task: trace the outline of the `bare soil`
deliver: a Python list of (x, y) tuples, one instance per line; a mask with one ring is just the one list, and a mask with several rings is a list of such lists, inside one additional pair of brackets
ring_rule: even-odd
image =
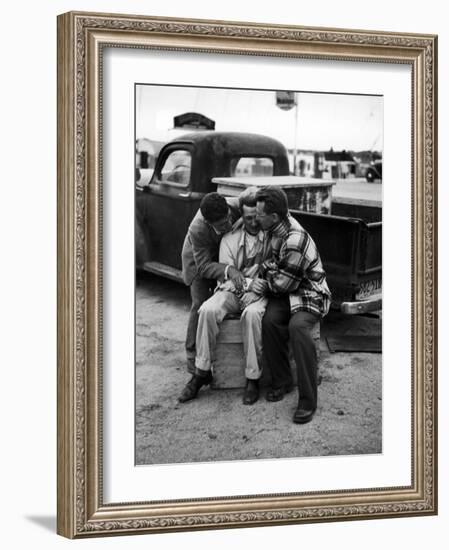
[(189, 378), (185, 365), (184, 339), (190, 302), (188, 287), (159, 277), (147, 274), (139, 278), (136, 290), (136, 464), (154, 464), (177, 463), (339, 455), (373, 454), (382, 452), (382, 355), (378, 353), (343, 352), (330, 353), (325, 336), (337, 332), (343, 333), (377, 335), (381, 329), (381, 318), (353, 317), (329, 314), (322, 326), (320, 372), (322, 380), (319, 390), (319, 406), (313, 421), (305, 425), (296, 425), (291, 420), (297, 401), (296, 391), (288, 394), (282, 402), (266, 402), (263, 392), (259, 401), (252, 406), (242, 405), (242, 390), (202, 388), (197, 399), (184, 404), (178, 403), (177, 398)]

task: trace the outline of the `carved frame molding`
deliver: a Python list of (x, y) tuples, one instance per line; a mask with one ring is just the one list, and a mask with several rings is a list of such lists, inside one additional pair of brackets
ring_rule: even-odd
[[(97, 535), (270, 525), (292, 523), (434, 514), (437, 510), (436, 371), (436, 291), (436, 211), (436, 116), (437, 40), (435, 36), (207, 21), (71, 12), (58, 17), (58, 533), (73, 538)], [(411, 487), (382, 488), (366, 490), (236, 497), (106, 505), (102, 501), (101, 383), (102, 365), (102, 261), (101, 122), (102, 50), (105, 46), (227, 53), (408, 64), (412, 66), (413, 136), (412, 260), (413, 286), (412, 309), (413, 328), (412, 449), (411, 453), (413, 480)]]

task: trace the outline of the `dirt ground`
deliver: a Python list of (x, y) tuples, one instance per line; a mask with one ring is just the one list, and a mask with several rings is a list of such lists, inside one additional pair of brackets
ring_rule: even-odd
[(287, 395), (283, 401), (275, 403), (267, 402), (263, 392), (259, 401), (252, 406), (242, 405), (242, 390), (203, 388), (195, 400), (181, 405), (176, 399), (189, 378), (185, 366), (184, 338), (190, 302), (188, 289), (182, 285), (156, 276), (146, 274), (139, 278), (136, 290), (136, 464), (154, 464), (261, 459), (339, 455), (373, 454), (382, 452), (382, 355), (378, 353), (343, 352), (330, 354), (325, 335), (338, 333), (380, 335), (381, 318), (329, 315), (322, 325), (320, 372), (322, 380), (319, 390), (319, 406), (313, 421), (305, 425), (295, 425), (291, 419), (297, 403), (296, 391)]

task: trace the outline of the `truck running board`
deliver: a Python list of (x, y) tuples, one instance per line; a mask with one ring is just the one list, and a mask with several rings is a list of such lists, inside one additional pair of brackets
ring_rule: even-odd
[(146, 271), (159, 275), (166, 277), (177, 282), (183, 282), (181, 270), (176, 269), (158, 262), (153, 261), (149, 261), (144, 263), (143, 268)]

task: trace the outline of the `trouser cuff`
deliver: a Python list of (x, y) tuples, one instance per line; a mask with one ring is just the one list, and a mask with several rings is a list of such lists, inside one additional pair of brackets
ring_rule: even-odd
[(208, 357), (202, 357), (197, 355), (195, 361), (195, 367), (203, 371), (210, 371), (211, 369), (211, 359)]

